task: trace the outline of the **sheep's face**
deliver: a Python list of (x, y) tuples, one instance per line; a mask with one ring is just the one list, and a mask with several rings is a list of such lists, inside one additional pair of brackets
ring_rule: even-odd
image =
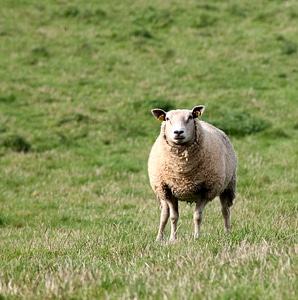
[(174, 110), (167, 112), (160, 109), (153, 109), (152, 113), (158, 121), (164, 122), (165, 130), (165, 136), (168, 142), (174, 144), (178, 145), (192, 143), (195, 138), (195, 123), (194, 119), (201, 115), (206, 107), (203, 106), (197, 106), (190, 110)]

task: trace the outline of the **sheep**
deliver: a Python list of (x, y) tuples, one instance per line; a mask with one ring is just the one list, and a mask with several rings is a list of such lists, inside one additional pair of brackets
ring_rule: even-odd
[(150, 184), (160, 202), (161, 210), (160, 224), (156, 241), (162, 241), (164, 237), (164, 232), (169, 216), (171, 221), (170, 243), (177, 239), (177, 224), (179, 216), (178, 201), (184, 201), (196, 204), (193, 218), (194, 224), (194, 239), (199, 236), (203, 213), (206, 204), (219, 195), (222, 214), (224, 221), (225, 231), (230, 233), (230, 208), (233, 204), (236, 192), (236, 182), (237, 156), (231, 143), (224, 132), (208, 123), (198, 119), (204, 112), (206, 106), (198, 105), (191, 110), (181, 109), (166, 112), (161, 109), (151, 109), (153, 116), (162, 123), (160, 133), (151, 150), (148, 162), (148, 171)]

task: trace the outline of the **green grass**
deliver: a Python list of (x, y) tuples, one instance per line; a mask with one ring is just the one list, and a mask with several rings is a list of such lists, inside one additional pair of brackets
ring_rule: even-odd
[[(0, 35), (0, 206), (0, 299), (265, 299), (296, 299), (298, 260), (297, 217), (298, 179), (298, 88), (297, 46), (298, 4), (296, 0), (282, 1), (193, 1), (67, 1), (3, 0), (1, 4)], [(166, 109), (191, 108), (199, 103), (207, 106), (202, 118), (226, 131), (230, 136), (239, 158), (237, 199), (232, 209), (232, 235), (225, 235), (218, 200), (214, 200), (205, 209), (201, 238), (193, 240), (192, 216), (194, 207), (180, 203), (179, 240), (173, 244), (155, 242), (159, 220), (159, 207), (148, 181), (147, 160), (151, 146), (159, 132), (159, 125), (152, 117), (150, 111), (154, 106)]]

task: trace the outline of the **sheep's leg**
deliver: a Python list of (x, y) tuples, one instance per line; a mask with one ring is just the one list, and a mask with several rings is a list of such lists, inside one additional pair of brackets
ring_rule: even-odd
[(233, 201), (231, 197), (230, 196), (230, 192), (228, 191), (224, 191), (220, 196), (220, 200), (222, 208), (222, 215), (224, 219), (224, 222), (225, 230), (228, 234), (230, 231), (230, 206), (234, 205), (233, 204)]
[(174, 199), (170, 201), (168, 201), (168, 203), (170, 210), (171, 229), (170, 242), (174, 242), (177, 238), (177, 226), (179, 217), (178, 204), (178, 200)]
[(202, 224), (203, 215), (203, 211), (206, 204), (207, 203), (203, 201), (203, 202), (198, 201), (196, 204), (196, 206), (193, 219), (194, 219), (194, 238), (198, 238), (199, 237), (201, 222)]
[(161, 213), (159, 229), (158, 234), (156, 240), (157, 241), (162, 241), (164, 236), (164, 231), (170, 214), (169, 209), (169, 207), (166, 201), (164, 200), (160, 200), (161, 208)]

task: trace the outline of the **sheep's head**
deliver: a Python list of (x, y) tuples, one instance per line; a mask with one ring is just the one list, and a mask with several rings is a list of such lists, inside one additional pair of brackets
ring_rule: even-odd
[(168, 142), (174, 144), (178, 145), (192, 143), (195, 138), (195, 121), (193, 121), (204, 113), (205, 106), (201, 105), (200, 106), (196, 106), (191, 110), (174, 110), (167, 112), (161, 109), (154, 109), (151, 111), (154, 117), (160, 122), (164, 122), (165, 130), (165, 136)]

